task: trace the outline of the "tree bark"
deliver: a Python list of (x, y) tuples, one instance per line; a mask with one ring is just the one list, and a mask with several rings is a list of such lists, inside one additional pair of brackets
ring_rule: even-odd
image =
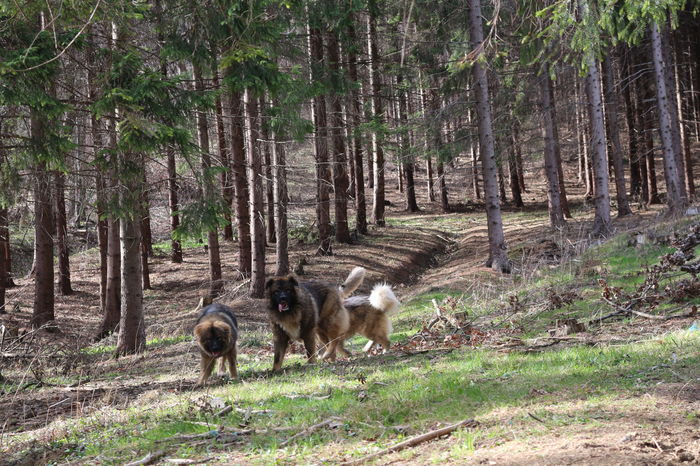
[[(6, 299), (7, 277), (9, 249), (8, 209), (5, 207), (0, 207), (0, 314), (6, 313)], [(4, 148), (0, 146), (0, 169), (4, 169), (6, 163), (6, 152)], [(3, 119), (0, 115), (0, 135), (2, 132)]]
[[(414, 170), (414, 163), (413, 156), (410, 152), (410, 139), (407, 130), (400, 132), (400, 156), (403, 167), (403, 174), (405, 181), (405, 190), (406, 212), (419, 212), (415, 193)], [(409, 104), (406, 90), (401, 88), (403, 77), (400, 73), (397, 77), (398, 102), (399, 118), (402, 126), (407, 127), (408, 117), (407, 118)]]
[[(146, 341), (143, 311), (143, 294), (141, 276), (140, 241), (140, 222), (132, 216), (125, 216), (120, 219), (121, 257), (121, 314), (119, 324), (119, 332), (116, 351), (117, 355), (122, 355), (142, 352), (145, 348)], [(132, 210), (135, 206), (131, 203), (136, 199), (130, 198), (129, 194), (122, 192), (120, 199), (123, 207), (129, 206)], [(132, 181), (126, 183), (123, 191), (134, 189), (137, 193), (140, 187)]]
[(141, 237), (140, 240), (141, 265), (142, 281), (142, 286), (144, 290), (151, 290), (150, 277), (150, 273), (148, 261), (149, 256), (152, 256), (152, 246), (150, 255), (149, 253), (149, 246), (152, 242), (149, 238), (151, 234), (150, 231), (150, 218), (149, 210), (150, 210), (147, 193), (148, 181), (146, 177), (145, 160), (142, 168), (143, 178), (143, 185), (144, 187), (138, 207), (138, 216), (140, 224)]
[(522, 198), (520, 179), (522, 175), (518, 166), (518, 160), (521, 159), (521, 149), (520, 147), (518, 122), (514, 121), (512, 126), (511, 137), (512, 144), (508, 159), (510, 180), (509, 180), (510, 188), (515, 207), (520, 208), (525, 207)]
[[(329, 162), (326, 104), (324, 95), (318, 95), (313, 98), (312, 113), (315, 129), (316, 180), (317, 205), (316, 211), (319, 235), (319, 246), (317, 250), (317, 255), (333, 255), (331, 237), (332, 231), (330, 221), (330, 187), (332, 183)], [(322, 77), (323, 51), (323, 42), (321, 32), (318, 28), (309, 25), (309, 51), (311, 67), (311, 81), (318, 81)]]
[(71, 284), (69, 250), (67, 240), (67, 225), (65, 199), (65, 175), (60, 172), (54, 172), (54, 206), (56, 237), (56, 244), (58, 252), (58, 287), (59, 293), (65, 296), (71, 295), (73, 291)]
[[(375, 124), (379, 126), (383, 125), (384, 118), (383, 113), (383, 106), (381, 96), (381, 78), (379, 66), (380, 62), (377, 29), (377, 22), (378, 8), (375, 0), (368, 0), (367, 28), (368, 32), (368, 48), (370, 56), (370, 67), (369, 76), (372, 95), (372, 114)], [(379, 227), (385, 226), (385, 182), (383, 142), (381, 134), (376, 131), (372, 135), (373, 168), (374, 176), (372, 221)]]
[[(359, 129), (362, 118), (362, 107), (361, 96), (357, 89), (353, 88), (351, 91), (351, 96), (352, 108), (350, 112), (352, 119), (354, 146), (355, 193), (356, 203), (356, 227), (359, 234), (367, 235), (367, 226), (366, 203), (363, 160), (363, 147), (362, 140)], [(357, 66), (357, 54), (355, 50), (355, 44), (359, 43), (357, 37), (353, 16), (348, 22), (347, 33), (349, 45), (348, 50), (348, 71), (350, 80), (355, 83), (359, 82)]]
[[(500, 204), (498, 197), (497, 164), (495, 153), (491, 111), (489, 100), (488, 80), (484, 66), (477, 56), (473, 64), (474, 86), (479, 134), (480, 156), (481, 156), (488, 229), (489, 245), (489, 257), (485, 265), (502, 272), (510, 272), (510, 265), (506, 252), (506, 246)], [(484, 45), (480, 0), (469, 0), (469, 29), (472, 49), (482, 53)]]
[(603, 81), (605, 101), (605, 112), (609, 139), (610, 143), (609, 146), (615, 177), (616, 194), (618, 217), (624, 217), (632, 214), (627, 195), (621, 144), (619, 136), (620, 128), (618, 117), (618, 96), (615, 87), (615, 74), (614, 70), (613, 57), (609, 54), (603, 61)]
[(653, 23), (651, 27), (652, 53), (655, 75), (654, 73), (657, 93), (657, 101), (659, 124), (667, 192), (667, 204), (670, 214), (680, 213), (685, 207), (687, 201), (684, 187), (681, 181), (678, 163), (680, 155), (675, 149), (672, 110), (667, 84), (667, 76), (668, 70), (665, 58), (659, 25)]
[(262, 95), (259, 99), (259, 128), (261, 143), (261, 151), (263, 155), (264, 163), (265, 204), (266, 238), (267, 244), (274, 244), (276, 241), (276, 235), (274, 205), (274, 186), (272, 172), (272, 162), (271, 155), (273, 142), (271, 141), (269, 128), (265, 123), (265, 112), (267, 108), (266, 98)]
[(678, 56), (681, 52), (677, 32), (673, 37), (672, 41), (674, 62), (673, 71), (675, 94), (676, 99), (675, 101), (678, 118), (679, 135), (683, 160), (683, 164), (686, 198), (692, 198), (695, 193), (695, 187), (692, 163), (690, 137), (689, 133), (690, 127), (689, 121), (690, 117), (689, 112), (686, 112), (687, 105), (685, 107), (682, 97), (682, 90), (679, 76), (680, 74), (679, 68), (680, 68)]
[(344, 125), (342, 115), (341, 91), (342, 81), (340, 62), (340, 55), (337, 32), (335, 30), (327, 31), (328, 64), (335, 89), (331, 93), (329, 97), (330, 110), (329, 121), (333, 151), (333, 172), (335, 227), (335, 240), (341, 243), (350, 243), (350, 234), (348, 225), (347, 202), (347, 195), (349, 184), (347, 169), (347, 161), (346, 146), (344, 140)]
[(239, 247), (239, 271), (243, 277), (250, 277), (252, 263), (251, 245), (250, 212), (248, 204), (249, 195), (246, 167), (246, 155), (244, 129), (244, 115), (242, 103), (242, 97), (240, 92), (231, 92), (229, 96), (231, 113), (232, 166), (236, 206), (236, 213)]
[[(478, 200), (481, 199), (481, 191), (479, 185), (479, 175), (478, 162), (479, 160), (478, 147), (472, 139), (469, 144), (470, 148), (469, 150), (470, 152), (472, 168), (472, 189), (474, 197)], [(472, 111), (467, 109), (467, 125), (471, 128), (473, 124), (472, 118)]]
[(277, 141), (277, 135), (273, 133), (273, 139), (272, 152), (274, 168), (273, 172), (274, 196), (274, 209), (275, 225), (277, 233), (276, 244), (276, 276), (282, 276), (289, 273), (288, 234), (287, 215), (288, 197), (286, 167), (286, 159), (285, 148), (283, 143)]
[[(611, 230), (608, 165), (606, 150), (607, 146), (605, 135), (604, 112), (600, 82), (600, 74), (598, 62), (593, 53), (589, 52), (586, 57), (588, 70), (585, 79), (585, 84), (588, 101), (588, 109), (591, 133), (591, 154), (595, 186), (595, 214), (592, 235), (596, 237), (607, 236)], [(587, 0), (578, 0), (578, 12), (580, 18), (589, 15)]]
[(642, 184), (642, 176), (640, 160), (640, 152), (638, 147), (639, 131), (640, 126), (635, 123), (635, 115), (637, 110), (634, 106), (632, 95), (636, 95), (636, 83), (633, 78), (632, 65), (632, 51), (628, 49), (624, 53), (623, 70), (626, 77), (626, 83), (621, 86), (623, 97), (625, 104), (625, 113), (628, 132), (628, 142), (630, 165), (630, 194), (634, 197), (641, 195), (641, 199), (644, 204), (648, 203), (648, 187)]
[(551, 79), (549, 75), (549, 64), (544, 64), (540, 78), (543, 118), (544, 154), (545, 172), (547, 179), (548, 208), (551, 227), (559, 228), (565, 225), (565, 220), (561, 200), (561, 191), (559, 186), (560, 180), (558, 176), (554, 146), (557, 144), (554, 129), (554, 114), (552, 110), (554, 103), (552, 99), (551, 84)]
[[(231, 172), (231, 166), (225, 131), (224, 114), (223, 106), (220, 94), (217, 94), (215, 98), (215, 107), (218, 147), (220, 163), (223, 168), (220, 175), (220, 179), (222, 190), (222, 196), (226, 207), (225, 216), (226, 224), (223, 230), (223, 238), (227, 241), (233, 241), (233, 224), (230, 210), (232, 209), (234, 198), (233, 186)], [(215, 89), (220, 90), (219, 71), (216, 61), (212, 66), (212, 84)]]
[[(46, 168), (46, 161), (37, 161), (34, 165), (34, 201), (35, 223), (35, 252), (34, 297), (33, 314), (31, 320), (32, 328), (38, 328), (54, 321), (54, 279), (53, 256), (53, 243), (52, 232), (54, 228), (52, 212), (52, 207), (50, 175)], [(37, 151), (43, 147), (48, 136), (46, 130), (48, 123), (45, 116), (35, 109), (30, 109), (30, 136), (32, 145)]]
[(256, 98), (251, 89), (246, 89), (244, 96), (247, 123), (246, 128), (246, 136), (248, 151), (248, 184), (251, 188), (249, 202), (252, 221), (251, 244), (253, 256), (251, 272), (250, 297), (255, 298), (263, 298), (265, 291), (265, 228), (263, 198), (264, 197), (263, 184), (262, 158), (257, 146), (259, 122), (259, 111)]
[[(215, 182), (214, 178), (211, 174), (211, 162), (209, 132), (209, 128), (207, 114), (204, 109), (200, 109), (197, 113), (197, 124), (199, 144), (201, 155), (201, 174), (203, 182), (203, 196), (206, 203), (211, 204), (216, 202), (215, 186)], [(223, 287), (222, 274), (218, 236), (218, 229), (214, 226), (209, 225), (207, 230), (208, 252), (210, 279), (210, 285), (209, 296), (213, 298), (219, 295)], [(200, 66), (195, 63), (193, 67), (195, 90), (199, 95), (204, 95), (204, 84)]]
[(547, 69), (547, 77), (544, 79), (548, 80), (547, 86), (549, 94), (549, 100), (551, 103), (549, 110), (551, 117), (551, 124), (550, 129), (551, 133), (551, 151), (552, 149), (558, 179), (559, 190), (560, 192), (559, 197), (561, 205), (561, 209), (565, 218), (572, 218), (570, 211), (566, 192), (559, 138), (556, 110), (556, 102), (554, 96), (554, 86), (552, 82)]

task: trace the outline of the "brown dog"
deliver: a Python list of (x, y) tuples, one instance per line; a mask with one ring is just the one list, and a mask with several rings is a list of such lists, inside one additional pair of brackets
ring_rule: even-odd
[[(379, 343), (385, 352), (390, 346), (389, 336), (392, 330), (392, 326), (389, 317), (399, 311), (400, 303), (388, 284), (376, 284), (369, 296), (353, 296), (344, 300), (344, 305), (348, 311), (350, 319), (350, 325), (342, 340), (347, 339), (358, 333), (370, 339), (364, 348), (365, 353), (369, 351), (375, 343)], [(342, 342), (337, 349), (348, 357), (350, 353)]]
[(205, 306), (194, 328), (194, 334), (201, 353), (201, 373), (197, 386), (205, 385), (210, 376), (217, 358), (220, 358), (219, 374), (225, 373), (225, 366), (228, 361), (231, 378), (237, 378), (237, 372), (236, 361), (237, 357), (236, 344), (238, 333), (237, 321), (231, 307), (216, 303)]
[(347, 311), (343, 305), (343, 300), (358, 288), (364, 279), (365, 269), (357, 266), (350, 274), (344, 283), (338, 288), (330, 284), (314, 281), (300, 283), (294, 276), (274, 277), (267, 281), (266, 286), (269, 302), (268, 314), (270, 318), (273, 335), (274, 349), (273, 370), (280, 370), (290, 340), (303, 340), (309, 362), (315, 362), (317, 333), (322, 342), (328, 343), (323, 359), (335, 359), (336, 350), (349, 326), (349, 319)]

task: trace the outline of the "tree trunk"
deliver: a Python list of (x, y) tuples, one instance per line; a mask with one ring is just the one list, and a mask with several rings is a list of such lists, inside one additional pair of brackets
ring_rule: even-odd
[[(0, 207), (0, 314), (6, 313), (6, 299), (7, 277), (9, 249), (8, 209), (5, 207)], [(6, 163), (6, 153), (4, 148), (0, 146), (0, 170), (3, 170)], [(0, 134), (2, 134), (2, 129), (3, 119), (0, 115)], [(2, 380), (1, 375), (0, 380)]]
[(507, 202), (505, 177), (504, 173), (502, 160), (498, 160), (497, 163), (498, 180), (499, 194), (499, 198), (502, 204)]
[[(380, 61), (377, 28), (378, 7), (375, 0), (368, 0), (367, 28), (368, 32), (368, 47), (370, 58), (370, 67), (369, 76), (372, 95), (372, 114), (375, 124), (380, 127), (383, 123), (383, 109), (381, 95), (381, 76), (379, 66)], [(382, 135), (376, 131), (372, 135), (373, 169), (374, 177), (372, 221), (379, 227), (385, 226), (385, 178), (383, 144)]]
[[(352, 119), (354, 146), (355, 193), (356, 201), (356, 225), (358, 233), (365, 235), (367, 234), (367, 227), (366, 204), (363, 162), (363, 147), (359, 129), (362, 118), (362, 107), (361, 96), (357, 89), (353, 88), (351, 91), (352, 108), (350, 112)], [(349, 79), (356, 84), (359, 80), (357, 66), (357, 54), (355, 51), (355, 44), (358, 44), (357, 36), (354, 23), (354, 16), (348, 22), (347, 32), (349, 45), (348, 50), (348, 67)]]
[(96, 188), (96, 199), (97, 231), (97, 236), (100, 260), (100, 309), (104, 314), (107, 292), (107, 262), (108, 240), (108, 220), (104, 218), (106, 201), (105, 184), (105, 179), (102, 173), (98, 173), (95, 178)]
[(267, 244), (274, 244), (276, 241), (276, 235), (274, 205), (274, 192), (271, 155), (273, 142), (271, 141), (269, 128), (265, 123), (265, 112), (267, 108), (266, 98), (262, 95), (259, 99), (259, 119), (260, 123), (259, 128), (262, 145), (261, 150), (263, 155), (264, 161), (265, 204), (266, 238)]
[(586, 91), (588, 99), (589, 115), (591, 134), (591, 151), (595, 189), (595, 214), (592, 235), (597, 237), (606, 236), (610, 233), (611, 226), (610, 209), (608, 164), (606, 154), (606, 146), (603, 107), (598, 64), (595, 58), (591, 57), (588, 61), (588, 72), (586, 76)]
[[(54, 321), (54, 279), (53, 256), (53, 243), (52, 232), (54, 228), (52, 212), (52, 207), (50, 175), (46, 168), (46, 161), (37, 161), (34, 166), (34, 201), (35, 223), (35, 246), (34, 303), (31, 324), (34, 329)], [(46, 130), (47, 122), (46, 117), (37, 110), (31, 108), (30, 133), (32, 146), (38, 150), (44, 146), (47, 137)]]
[[(472, 188), (474, 197), (478, 200), (481, 199), (481, 191), (479, 185), (479, 173), (478, 164), (479, 158), (477, 145), (471, 140), (469, 144), (470, 146), (470, 152), (472, 168)], [(473, 124), (472, 115), (472, 111), (467, 109), (467, 125), (471, 128)]]
[[(221, 166), (225, 169), (221, 170), (220, 179), (222, 190), (222, 196), (226, 207), (225, 216), (226, 224), (223, 231), (223, 238), (227, 241), (233, 241), (233, 227), (231, 214), (230, 210), (233, 205), (234, 196), (232, 179), (230, 171), (231, 167), (229, 152), (226, 139), (223, 106), (220, 94), (217, 93), (215, 99), (215, 107), (218, 147)], [(215, 61), (212, 66), (212, 85), (216, 90), (220, 90), (219, 73), (217, 64)]]
[[(674, 64), (673, 71), (674, 75), (675, 101), (678, 118), (679, 135), (683, 160), (684, 177), (686, 193), (686, 198), (692, 198), (695, 193), (695, 187), (691, 155), (690, 134), (689, 135), (690, 126), (689, 122), (690, 118), (690, 114), (686, 110), (687, 106), (685, 106), (681, 95), (682, 91), (679, 77), (680, 73), (679, 68), (680, 68), (678, 56), (681, 48), (679, 44), (677, 33), (673, 37)], [(689, 95), (693, 96), (691, 91)]]
[(657, 102), (659, 121), (659, 129), (661, 141), (667, 192), (667, 204), (670, 214), (676, 214), (682, 212), (687, 201), (685, 195), (678, 163), (681, 156), (677, 151), (674, 139), (672, 108), (667, 86), (667, 76), (668, 70), (661, 38), (661, 32), (657, 24), (653, 23), (651, 28), (652, 48), (652, 54), (654, 66), (657, 95)]
[(405, 190), (406, 212), (415, 212), (419, 211), (415, 193), (414, 170), (414, 163), (413, 156), (410, 152), (410, 139), (406, 128), (408, 123), (408, 108), (409, 104), (406, 90), (401, 88), (403, 78), (400, 74), (397, 76), (398, 103), (399, 118), (401, 124), (405, 130), (400, 133), (400, 146), (401, 162), (403, 166), (403, 174), (405, 181)]
[[(204, 199), (207, 204), (212, 204), (216, 202), (215, 185), (215, 180), (211, 173), (211, 163), (209, 133), (209, 129), (207, 113), (204, 109), (200, 109), (197, 113), (197, 124), (199, 144), (201, 155), (201, 165), (203, 185), (203, 193)], [(218, 229), (214, 226), (209, 225), (207, 233), (210, 280), (210, 284), (209, 297), (217, 297), (223, 288), (222, 274), (218, 236)], [(200, 66), (195, 63), (193, 67), (195, 90), (199, 95), (204, 96), (204, 84)]]
[(58, 252), (58, 287), (59, 293), (65, 296), (71, 295), (73, 291), (71, 283), (69, 252), (67, 241), (67, 225), (65, 199), (65, 175), (60, 172), (54, 172), (54, 207), (56, 238), (56, 244)]
[[(591, 155), (595, 186), (595, 214), (592, 235), (596, 237), (607, 236), (611, 230), (608, 164), (606, 154), (607, 145), (605, 135), (604, 112), (600, 82), (600, 74), (598, 62), (593, 53), (589, 52), (586, 57), (586, 63), (588, 68), (585, 80), (586, 92), (588, 100), (588, 109), (591, 133)], [(579, 19), (589, 15), (587, 0), (578, 0), (578, 13)]]
[(230, 100), (231, 118), (232, 163), (235, 198), (236, 202), (236, 215), (238, 226), (239, 256), (239, 271), (243, 277), (249, 277), (251, 272), (251, 263), (252, 259), (251, 248), (250, 212), (248, 204), (249, 191), (246, 168), (246, 155), (244, 129), (244, 116), (241, 92), (231, 92), (229, 96)]
[[(319, 234), (319, 246), (317, 250), (317, 255), (333, 255), (331, 239), (332, 231), (330, 221), (330, 187), (332, 183), (329, 162), (326, 104), (324, 95), (318, 95), (313, 98), (312, 113), (315, 129), (314, 141), (315, 145), (316, 167), (316, 190), (317, 196), (316, 211)], [(323, 54), (323, 44), (321, 31), (315, 27), (309, 26), (309, 49), (311, 68), (311, 81), (317, 81), (322, 79)]]
[(632, 197), (641, 196), (643, 204), (648, 203), (648, 187), (642, 185), (642, 176), (640, 160), (640, 152), (638, 149), (638, 130), (639, 126), (635, 123), (635, 116), (636, 110), (633, 103), (632, 94), (636, 95), (636, 84), (633, 78), (632, 65), (632, 51), (628, 49), (624, 52), (623, 70), (626, 77), (626, 85), (621, 86), (623, 97), (625, 104), (625, 113), (628, 132), (628, 138), (630, 166), (630, 193)]
[(251, 273), (250, 296), (254, 298), (263, 298), (265, 291), (265, 227), (263, 197), (264, 199), (263, 184), (262, 158), (257, 146), (259, 122), (259, 111), (256, 98), (251, 89), (246, 89), (244, 96), (247, 123), (246, 128), (246, 136), (248, 151), (248, 184), (250, 188), (250, 214), (252, 219), (251, 246), (253, 254)]
[(510, 188), (515, 207), (520, 208), (524, 207), (521, 191), (521, 186), (520, 182), (521, 176), (517, 161), (520, 157), (521, 150), (520, 146), (519, 135), (518, 122), (514, 121), (512, 127), (511, 142), (512, 140), (511, 150), (508, 157), (510, 179), (509, 180)]
[(561, 200), (560, 179), (557, 170), (555, 151), (555, 144), (557, 144), (554, 128), (554, 114), (552, 110), (554, 105), (552, 98), (551, 85), (551, 79), (549, 75), (549, 65), (544, 63), (540, 79), (542, 102), (543, 120), (544, 152), (545, 172), (547, 179), (548, 208), (551, 227), (560, 228), (565, 224), (565, 220)]
[(610, 144), (609, 146), (615, 177), (616, 194), (618, 217), (623, 217), (632, 214), (627, 196), (622, 149), (619, 136), (620, 131), (620, 127), (618, 119), (618, 96), (615, 87), (615, 74), (614, 70), (613, 57), (609, 54), (603, 61), (603, 81), (605, 101), (605, 113)]
[(556, 110), (556, 102), (554, 96), (554, 87), (547, 68), (547, 77), (544, 79), (548, 80), (547, 86), (549, 94), (549, 102), (551, 102), (549, 109), (551, 117), (551, 149), (553, 153), (554, 160), (557, 173), (559, 189), (560, 193), (559, 197), (561, 205), (561, 209), (565, 218), (572, 218), (568, 204), (568, 200), (566, 192), (559, 138)]
[[(140, 220), (141, 226), (141, 232), (142, 250), (146, 255), (145, 263), (147, 266), (147, 259), (154, 256), (152, 244), (153, 243), (150, 216), (150, 203), (148, 195), (148, 190), (144, 189), (141, 202), (142, 216)], [(144, 165), (143, 176), (143, 186), (148, 187), (148, 183), (145, 166)], [(148, 275), (147, 271), (144, 272), (144, 276)]]
[(350, 243), (350, 234), (348, 225), (347, 202), (347, 195), (349, 184), (347, 169), (347, 157), (344, 139), (344, 125), (342, 115), (341, 87), (343, 78), (340, 67), (340, 54), (337, 34), (335, 30), (327, 31), (328, 65), (330, 69), (331, 77), (335, 88), (331, 93), (329, 97), (330, 110), (329, 121), (333, 151), (333, 172), (335, 227), (335, 240), (341, 243)]
[[(120, 219), (121, 255), (121, 314), (119, 324), (119, 333), (117, 343), (116, 354), (121, 355), (142, 352), (145, 348), (146, 341), (143, 311), (143, 294), (141, 278), (140, 239), (140, 222), (132, 216), (125, 216)], [(126, 200), (131, 195), (122, 192), (120, 199), (123, 207), (134, 209), (133, 198)], [(137, 183), (131, 181), (126, 183), (124, 190), (133, 190), (137, 193), (140, 189)], [(131, 163), (139, 163), (137, 160)]]
[[(150, 277), (150, 273), (148, 261), (149, 255), (152, 257), (152, 243), (150, 230), (149, 205), (147, 191), (148, 181), (146, 177), (145, 162), (142, 168), (143, 178), (143, 185), (144, 187), (138, 207), (138, 211), (141, 235), (140, 242), (141, 262), (142, 286), (144, 290), (151, 290)], [(151, 253), (149, 254), (149, 246), (151, 246)]]
[(288, 234), (288, 227), (287, 223), (288, 215), (288, 200), (285, 147), (282, 143), (277, 141), (277, 135), (273, 134), (272, 154), (273, 158), (274, 211), (275, 225), (277, 234), (276, 243), (276, 276), (282, 276), (289, 273)]
[[(497, 166), (492, 125), (491, 109), (489, 99), (488, 78), (483, 64), (477, 56), (473, 64), (474, 86), (479, 134), (480, 154), (482, 162), (482, 171), (484, 179), (484, 191), (486, 204), (489, 244), (489, 257), (485, 265), (502, 272), (510, 272), (510, 265), (506, 252), (506, 246), (500, 204), (498, 197)], [(480, 0), (469, 0), (469, 28), (472, 50), (483, 50), (483, 40), (482, 18)]]
[[(5, 208), (0, 208), (0, 314), (6, 313), (6, 295), (7, 273), (7, 258), (9, 255), (8, 245), (9, 241), (7, 234), (9, 230), (8, 227), (8, 210)], [(0, 149), (0, 167), (5, 163), (5, 156), (2, 149)]]
[(177, 175), (176, 170), (175, 152), (171, 147), (166, 150), (168, 181), (168, 196), (170, 220), (171, 232), (171, 263), (182, 263), (183, 259), (182, 249), (180, 241), (173, 237), (174, 232), (178, 229), (180, 224), (179, 215), (179, 208)]

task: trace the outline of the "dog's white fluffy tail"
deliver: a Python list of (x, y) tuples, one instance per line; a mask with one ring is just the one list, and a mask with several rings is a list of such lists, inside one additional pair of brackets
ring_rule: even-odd
[(396, 297), (390, 285), (384, 283), (382, 284), (376, 284), (371, 293), (369, 299), (371, 305), (376, 308), (382, 310), (385, 314), (390, 315), (397, 313), (401, 303)]
[(356, 290), (360, 287), (363, 282), (365, 276), (366, 270), (362, 267), (355, 267), (351, 272), (343, 284), (339, 286), (339, 291), (342, 299), (349, 297)]

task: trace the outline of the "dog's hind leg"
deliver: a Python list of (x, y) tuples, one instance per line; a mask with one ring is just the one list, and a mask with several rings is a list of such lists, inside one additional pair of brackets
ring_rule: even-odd
[(314, 331), (310, 331), (305, 334), (302, 337), (307, 354), (307, 358), (309, 363), (314, 363), (316, 360), (316, 336)]

